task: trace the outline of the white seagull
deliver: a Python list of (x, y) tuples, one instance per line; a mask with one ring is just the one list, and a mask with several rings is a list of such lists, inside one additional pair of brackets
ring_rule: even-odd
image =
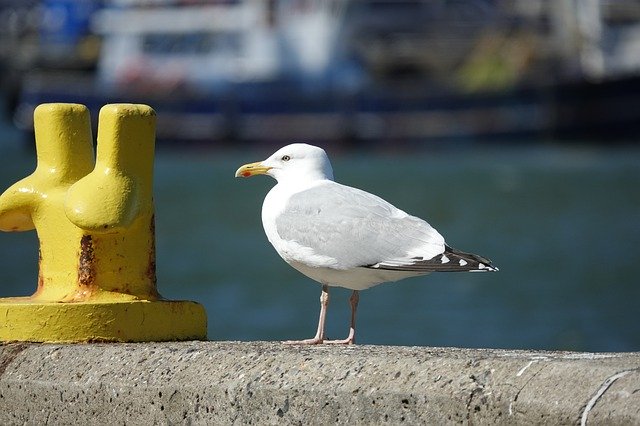
[[(377, 196), (361, 190), (334, 182), (331, 164), (324, 150), (308, 144), (296, 143), (281, 148), (264, 161), (242, 165), (235, 173), (235, 177), (247, 177), (263, 174), (276, 178), (277, 184), (266, 194), (262, 209), (262, 222), (267, 237), (278, 253), (289, 265), (322, 285), (321, 307), (317, 331), (314, 338), (284, 343), (297, 344), (311, 344), (330, 343), (351, 344), (355, 342), (355, 320), (360, 291), (382, 283), (442, 271), (498, 271), (488, 259), (474, 254), (462, 252), (449, 247), (442, 236), (427, 222), (417, 217), (410, 215)], [(325, 320), (329, 297), (329, 286), (339, 286), (353, 290), (350, 300), (351, 318), (349, 336), (343, 340), (327, 340), (325, 336)]]

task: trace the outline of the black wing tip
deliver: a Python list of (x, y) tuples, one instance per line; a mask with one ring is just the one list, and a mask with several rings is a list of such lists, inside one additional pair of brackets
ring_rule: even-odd
[(495, 272), (499, 271), (499, 268), (493, 265), (491, 260), (482, 256), (457, 250), (449, 246), (445, 246), (445, 252), (441, 256), (446, 256), (453, 259), (452, 260), (457, 263), (465, 270), (472, 272)]
[(494, 266), (490, 260), (481, 256), (456, 250), (446, 245), (444, 252), (429, 259), (425, 260), (421, 257), (414, 258), (412, 263), (398, 265), (381, 263), (365, 266), (369, 268), (396, 271), (403, 271), (420, 273), (439, 272), (495, 272), (500, 271), (498, 267)]

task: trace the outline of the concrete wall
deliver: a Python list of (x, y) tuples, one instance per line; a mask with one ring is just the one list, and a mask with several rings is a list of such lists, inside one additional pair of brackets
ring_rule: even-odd
[(0, 344), (0, 424), (327, 424), (331, 423), (368, 424), (449, 424), (640, 424), (640, 353), (597, 354), (411, 347), (355, 346), (342, 347), (330, 346), (299, 347), (270, 342), (183, 342), (179, 343), (113, 344)]

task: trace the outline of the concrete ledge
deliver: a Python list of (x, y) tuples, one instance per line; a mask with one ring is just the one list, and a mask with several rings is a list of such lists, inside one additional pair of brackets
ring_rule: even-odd
[(0, 345), (0, 424), (327, 424), (336, 422), (354, 424), (398, 423), (421, 424), (473, 423), (488, 424), (640, 424), (640, 353), (572, 353), (409, 347), (364, 346), (338, 347), (331, 346), (293, 347), (271, 342), (181, 342), (176, 343), (104, 344), (82, 344), (72, 345), (15, 343)]

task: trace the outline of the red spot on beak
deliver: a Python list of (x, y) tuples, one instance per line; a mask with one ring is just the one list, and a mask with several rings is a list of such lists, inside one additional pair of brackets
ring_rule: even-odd
[(242, 173), (243, 178), (244, 177), (248, 177), (251, 176), (251, 173), (248, 171), (246, 171)]

